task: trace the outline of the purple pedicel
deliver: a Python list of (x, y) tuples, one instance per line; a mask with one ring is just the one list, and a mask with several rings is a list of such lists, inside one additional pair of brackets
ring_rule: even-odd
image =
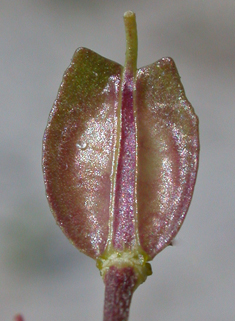
[(109, 270), (106, 274), (104, 280), (105, 286), (106, 284), (105, 291), (104, 320), (106, 321), (111, 320), (120, 321), (127, 320), (129, 315), (130, 306), (133, 293), (135, 289), (137, 281), (137, 277), (133, 268), (131, 267), (118, 268), (113, 266), (111, 266)]
[(13, 320), (14, 321), (24, 321), (24, 319), (22, 315), (21, 314), (17, 314), (17, 316), (16, 314)]

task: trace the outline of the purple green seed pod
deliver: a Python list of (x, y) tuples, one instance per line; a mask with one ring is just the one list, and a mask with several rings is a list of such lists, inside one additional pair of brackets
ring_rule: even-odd
[(106, 287), (104, 313), (104, 321), (119, 321), (128, 319), (131, 298), (134, 291), (151, 273), (150, 261), (174, 239), (184, 220), (192, 198), (198, 168), (199, 148), (198, 119), (193, 108), (186, 98), (174, 61), (170, 58), (163, 58), (148, 66), (137, 69), (137, 34), (135, 14), (128, 10), (124, 15), (124, 21), (126, 33), (126, 59), (124, 67), (85, 48), (77, 49), (68, 68), (64, 74), (63, 79), (49, 117), (43, 140), (43, 158), (42, 165), (47, 198), (56, 221), (69, 240), (82, 252), (96, 260)]

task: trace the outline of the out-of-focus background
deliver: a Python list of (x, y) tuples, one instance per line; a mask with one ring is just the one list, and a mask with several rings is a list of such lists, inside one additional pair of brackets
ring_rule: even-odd
[(15, 313), (21, 312), (27, 321), (48, 321), (102, 320), (104, 286), (93, 261), (73, 248), (57, 226), (49, 210), (45, 195), (41, 169), (41, 143), (49, 112), (64, 73), (76, 48), (80, 46), (87, 47), (108, 58), (123, 64), (125, 51), (125, 38), (122, 15), (127, 10), (133, 10), (137, 16), (139, 43), (138, 67), (149, 64), (164, 56), (171, 56), (175, 60), (187, 95), (200, 119), (200, 130), (201, 148), (199, 173), (192, 203), (184, 224), (175, 241), (175, 246), (166, 249), (152, 261), (153, 274), (134, 294), (129, 320), (220, 321), (235, 321), (235, 141), (235, 0), (144, 0), (92, 1), (86, 0), (0, 0), (0, 108), (1, 152), (0, 183), (0, 321), (10, 321)]

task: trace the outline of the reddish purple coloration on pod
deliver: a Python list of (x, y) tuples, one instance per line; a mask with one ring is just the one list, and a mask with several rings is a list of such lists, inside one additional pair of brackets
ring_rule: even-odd
[(62, 231), (78, 249), (96, 260), (106, 287), (105, 297), (104, 320), (127, 320), (133, 290), (151, 274), (150, 260), (173, 240), (182, 224), (191, 201), (197, 173), (199, 152), (198, 119), (191, 105), (187, 100), (175, 64), (171, 58), (163, 58), (151, 65), (137, 69), (137, 36), (135, 14), (129, 11), (124, 14), (127, 44), (125, 67), (98, 55), (89, 49), (81, 48), (76, 51), (68, 68), (65, 73), (48, 121), (43, 140), (43, 171), (47, 197), (53, 214)]
[(110, 205), (112, 182), (112, 175), (117, 134), (117, 124), (120, 112), (118, 106), (122, 67), (116, 63), (112, 62), (85, 48), (80, 48), (75, 53), (69, 67), (66, 71), (56, 99), (50, 114), (43, 141), (43, 168), (47, 197), (53, 213), (57, 222), (65, 234), (78, 249), (95, 259), (104, 252), (107, 242), (109, 233)]

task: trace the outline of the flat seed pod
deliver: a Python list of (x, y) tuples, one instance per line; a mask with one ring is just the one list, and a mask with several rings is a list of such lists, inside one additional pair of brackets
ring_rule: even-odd
[(199, 148), (198, 119), (191, 105), (187, 100), (175, 64), (171, 58), (163, 58), (151, 65), (137, 69), (137, 33), (134, 12), (127, 11), (124, 15), (127, 42), (126, 59), (124, 67), (99, 55), (88, 49), (81, 48), (76, 51), (70, 65), (65, 73), (48, 121), (43, 140), (43, 171), (47, 197), (54, 217), (64, 233), (78, 249), (96, 260), (106, 286), (104, 314), (104, 321), (127, 321), (132, 294), (137, 286), (144, 281), (151, 272), (150, 260), (165, 247), (170, 244), (182, 225), (192, 198), (198, 168)]
[(187, 100), (175, 64), (171, 58), (163, 58), (155, 63), (137, 70), (136, 90), (138, 151), (138, 181), (137, 185), (138, 197), (138, 225), (140, 242), (142, 247), (146, 252), (152, 258), (172, 241), (182, 224), (191, 201), (197, 173), (199, 150), (198, 119), (191, 105)]
[(47, 127), (44, 134), (43, 143), (43, 170), (47, 196), (54, 217), (64, 233), (78, 249), (95, 259), (103, 252), (108, 238), (109, 226), (109, 213), (112, 167), (115, 140), (117, 128), (119, 87), (122, 68), (120, 65), (100, 56), (92, 51), (81, 47), (75, 53), (69, 67), (66, 71), (56, 99), (50, 114)]

